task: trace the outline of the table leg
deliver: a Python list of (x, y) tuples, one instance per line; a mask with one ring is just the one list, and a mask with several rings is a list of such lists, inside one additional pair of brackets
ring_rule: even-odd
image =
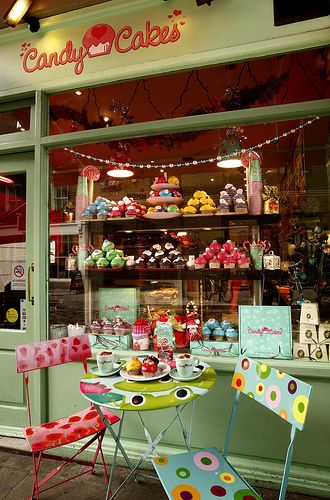
[(188, 433), (184, 425), (181, 414), (186, 405), (182, 406), (184, 407), (179, 406), (181, 407), (176, 406), (176, 411), (178, 419), (180, 423), (181, 428), (183, 437), (186, 445), (187, 451), (191, 452), (191, 445), (192, 425), (194, 414), (195, 406), (195, 402), (193, 399), (192, 404), (192, 413), (190, 419), (189, 431)]

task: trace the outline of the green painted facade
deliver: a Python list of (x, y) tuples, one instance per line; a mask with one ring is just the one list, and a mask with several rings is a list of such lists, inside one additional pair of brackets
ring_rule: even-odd
[[(30, 132), (0, 136), (0, 155), (12, 154), (18, 168), (22, 163), (18, 153), (28, 152), (33, 165), (33, 204), (29, 205), (28, 217), (33, 221), (33, 258), (28, 255), (28, 259), (34, 262), (33, 285), (35, 305), (30, 311), (27, 333), (8, 342), (8, 332), (0, 331), (0, 356), (3, 380), (14, 380), (13, 399), (11, 403), (3, 404), (0, 413), (0, 434), (21, 435), (25, 405), (22, 380), (14, 377), (14, 344), (45, 339), (48, 328), (47, 309), (48, 241), (48, 148), (180, 131), (196, 130), (206, 126), (211, 127), (263, 122), (306, 116), (330, 114), (330, 101), (319, 101), (213, 114), (212, 116), (196, 116), (51, 136), (47, 136), (48, 108), (48, 95), (53, 92), (111, 82), (193, 68), (312, 48), (327, 46), (330, 33), (328, 17), (275, 28), (272, 22), (272, 0), (249, 0), (248, 9), (245, 0), (234, 0), (214, 3), (211, 8), (197, 8), (192, 0), (161, 2), (156, 6), (153, 0), (118, 1), (45, 20), (38, 35), (31, 35), (24, 26), (0, 34), (0, 111), (6, 109), (9, 103), (24, 99), (32, 102), (32, 121)], [(181, 39), (175, 44), (114, 55), (111, 66), (104, 68), (101, 61), (88, 60), (82, 73), (77, 77), (70, 64), (31, 73), (24, 72), (17, 48), (19, 42), (32, 42), (40, 50), (60, 50), (70, 38), (78, 47), (85, 32), (93, 23), (107, 20), (118, 28), (134, 18), (134, 28), (144, 25), (147, 19), (154, 23), (165, 24), (169, 10), (181, 8), (187, 16)], [(296, 436), (289, 488), (294, 491), (330, 497), (330, 438), (328, 428), (330, 409), (330, 364), (298, 361), (273, 361), (269, 364), (305, 380), (313, 386), (313, 395), (305, 430)], [(260, 478), (265, 485), (277, 484), (282, 472), (281, 463), (289, 431), (286, 425), (261, 408), (251, 407), (243, 401), (231, 449), (236, 464), (250, 478)], [(222, 448), (234, 392), (229, 385), (236, 360), (207, 358), (207, 362), (216, 369), (218, 376), (216, 387), (196, 404), (196, 413), (193, 425), (193, 447), (218, 446)], [(45, 380), (36, 373), (32, 375), (36, 405), (35, 422), (45, 419), (54, 419), (84, 407), (86, 403), (79, 394), (80, 368), (71, 365), (52, 369)], [(124, 430), (124, 440), (128, 451), (134, 458), (143, 447), (145, 439), (134, 415), (127, 415)], [(183, 443), (177, 441), (177, 431), (172, 427), (159, 449), (164, 452), (179, 448)], [(169, 411), (148, 414), (151, 430), (156, 433), (168, 419)], [(9, 169), (4, 155), (0, 160), (0, 173)], [(110, 455), (113, 445), (110, 439), (105, 442), (105, 451)], [(246, 422), (255, 422), (256, 433), (251, 434)], [(268, 426), (272, 427), (272, 442), (265, 439)], [(1, 402), (8, 396), (1, 388)]]

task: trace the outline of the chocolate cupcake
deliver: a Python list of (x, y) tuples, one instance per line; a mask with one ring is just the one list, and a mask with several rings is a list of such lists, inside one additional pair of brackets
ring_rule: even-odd
[(173, 244), (169, 242), (167, 242), (164, 247), (164, 248), (166, 252), (171, 252), (169, 251), (175, 250), (175, 248)]
[(152, 244), (152, 249), (154, 252), (161, 251), (162, 249), (161, 245), (159, 244), (154, 244), (153, 246)]
[(174, 259), (172, 263), (174, 268), (179, 269), (184, 269), (185, 267), (185, 261), (183, 257), (181, 256), (179, 256), (175, 259)]
[(177, 257), (181, 255), (181, 253), (177, 250), (172, 250), (168, 253), (168, 257), (172, 260), (176, 259)]
[(171, 260), (167, 257), (165, 257), (161, 259), (160, 263), (160, 267), (163, 268), (171, 268), (172, 264)]
[(158, 266), (158, 262), (156, 258), (155, 257), (151, 257), (149, 258), (151, 259), (147, 260), (146, 265), (147, 268), (157, 268)]
[(144, 252), (143, 250), (142, 256), (146, 259), (148, 259), (153, 256), (153, 252), (150, 250), (145, 250)]
[(164, 256), (165, 258), (165, 252), (162, 250), (158, 250), (160, 251), (156, 251), (154, 255), (154, 256), (159, 262)]
[(145, 259), (142, 257), (138, 257), (135, 262), (136, 267), (139, 268), (145, 268), (145, 263), (146, 265)]

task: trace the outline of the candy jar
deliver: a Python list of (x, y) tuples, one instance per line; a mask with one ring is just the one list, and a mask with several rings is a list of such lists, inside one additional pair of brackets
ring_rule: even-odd
[(260, 240), (256, 242), (253, 236), (251, 244), (248, 240), (244, 242), (243, 246), (245, 250), (249, 251), (252, 263), (255, 270), (262, 270), (263, 266), (263, 257), (264, 253), (270, 249), (270, 242), (267, 240), (263, 240), (265, 241)]

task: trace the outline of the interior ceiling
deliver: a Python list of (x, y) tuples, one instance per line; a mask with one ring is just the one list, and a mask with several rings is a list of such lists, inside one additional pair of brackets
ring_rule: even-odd
[[(33, 0), (32, 4), (29, 10), (29, 15), (41, 19), (64, 13), (99, 4), (112, 2), (117, 3), (121, 0)], [(1, 16), (6, 12), (13, 0), (1, 0), (0, 12)], [(0, 19), (0, 28), (4, 28), (9, 27)]]

